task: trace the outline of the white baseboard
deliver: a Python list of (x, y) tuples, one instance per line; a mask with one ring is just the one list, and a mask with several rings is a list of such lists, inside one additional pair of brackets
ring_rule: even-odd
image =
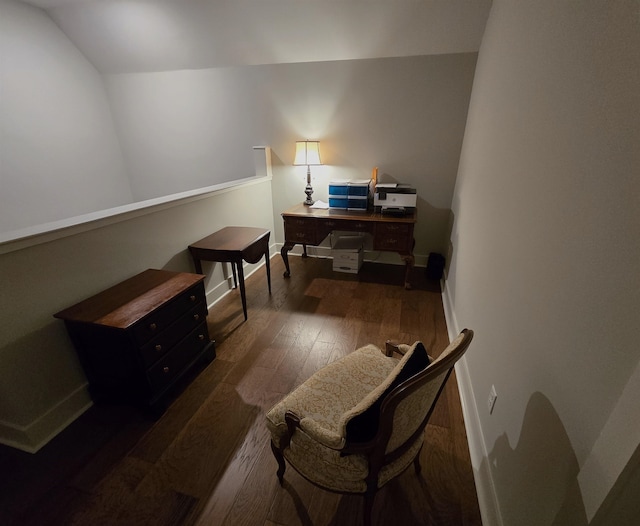
[[(458, 361), (455, 367), (458, 386), (467, 436), (471, 460), (482, 521), (484, 526), (504, 526), (501, 516), (489, 463), (487, 450), (480, 422), (479, 416), (467, 363), (466, 356)], [(443, 304), (450, 342), (458, 335), (461, 329), (458, 324), (450, 295), (445, 280), (441, 280), (441, 287)]]
[(93, 405), (87, 387), (85, 383), (37, 419), (26, 426), (20, 426), (0, 421), (0, 443), (30, 453), (35, 453)]

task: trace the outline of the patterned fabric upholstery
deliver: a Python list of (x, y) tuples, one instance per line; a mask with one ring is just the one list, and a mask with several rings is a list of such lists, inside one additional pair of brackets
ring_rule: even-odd
[[(360, 402), (384, 383), (400, 361), (395, 358), (387, 357), (375, 345), (369, 345), (353, 352), (318, 371), (271, 409), (267, 415), (267, 426), (271, 432), (274, 443), (279, 447), (280, 439), (287, 430), (284, 417), (287, 410), (292, 411), (300, 417), (302, 430), (314, 439), (330, 448), (341, 449), (345, 444), (345, 421), (342, 417), (348, 411), (353, 411)], [(367, 407), (360, 407), (360, 413)]]
[[(389, 387), (410, 360), (417, 346), (422, 344), (416, 342), (413, 346), (401, 345), (400, 349), (406, 353), (400, 360), (386, 356), (377, 346), (369, 345), (359, 349), (321, 369), (272, 408), (267, 415), (267, 425), (271, 433), (274, 446), (281, 448), (281, 440), (287, 433), (285, 413), (292, 410), (300, 419), (300, 426), (283, 452), (285, 458), (304, 476), (326, 488), (337, 491), (363, 493), (367, 490), (365, 479), (368, 473), (367, 457), (358, 454), (342, 455), (340, 450), (347, 444), (347, 425), (353, 418), (364, 413)], [(388, 452), (407, 440), (416, 430), (437, 391), (438, 385), (434, 388), (427, 384), (401, 402), (401, 411), (397, 411), (394, 420), (394, 430), (388, 448)], [(393, 462), (383, 467), (378, 476), (379, 487), (403, 471), (413, 460), (420, 450), (424, 437), (421, 433), (406, 452)]]

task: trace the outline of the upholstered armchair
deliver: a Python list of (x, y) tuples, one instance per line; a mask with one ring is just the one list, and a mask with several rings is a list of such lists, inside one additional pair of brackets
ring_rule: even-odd
[(303, 476), (315, 485), (334, 492), (364, 494), (364, 525), (370, 526), (373, 502), (377, 490), (414, 463), (416, 472), (420, 472), (419, 455), (423, 443), (425, 427), (455, 363), (466, 351), (473, 337), (473, 331), (466, 329), (433, 361), (421, 342), (395, 345), (388, 342), (384, 353), (374, 345), (365, 346), (322, 368), (272, 408), (267, 415), (267, 425), (271, 434), (271, 447), (278, 464), (277, 476), (282, 485), (287, 462)]

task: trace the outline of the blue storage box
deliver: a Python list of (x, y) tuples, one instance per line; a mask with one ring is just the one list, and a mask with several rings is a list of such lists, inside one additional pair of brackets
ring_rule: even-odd
[(334, 182), (329, 184), (329, 196), (344, 196), (348, 195), (348, 188), (349, 190), (348, 182)]
[(367, 211), (367, 195), (363, 196), (349, 196), (347, 200), (348, 204), (347, 208), (350, 210), (360, 210)]
[(354, 196), (367, 197), (369, 192), (369, 182), (350, 182), (348, 186), (348, 196)]
[(354, 210), (367, 210), (368, 206), (369, 186), (370, 181), (362, 180), (364, 181), (353, 181), (333, 182), (329, 183), (329, 207)]
[(349, 204), (349, 201), (346, 195), (342, 197), (339, 197), (329, 196), (329, 207), (332, 208), (336, 208), (347, 209)]

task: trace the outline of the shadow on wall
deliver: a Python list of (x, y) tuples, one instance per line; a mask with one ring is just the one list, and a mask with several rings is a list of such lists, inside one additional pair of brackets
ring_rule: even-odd
[(534, 526), (587, 526), (588, 522), (577, 479), (579, 468), (577, 459), (563, 424), (549, 400), (539, 392), (533, 394), (528, 403), (518, 444), (513, 450), (505, 433), (499, 437), (488, 456), (504, 525)]
[(605, 500), (591, 522), (589, 526), (636, 526), (640, 524), (640, 499), (637, 498), (640, 493), (640, 443)]
[(447, 263), (450, 255), (448, 250), (453, 224), (453, 211), (449, 208), (440, 208), (433, 205), (425, 198), (430, 198), (428, 189), (419, 188), (420, 179), (399, 180), (385, 171), (378, 176), (378, 181), (388, 183), (408, 184), (417, 190), (417, 222), (414, 235), (416, 241), (415, 254), (427, 255), (431, 252), (437, 252), (444, 256)]

